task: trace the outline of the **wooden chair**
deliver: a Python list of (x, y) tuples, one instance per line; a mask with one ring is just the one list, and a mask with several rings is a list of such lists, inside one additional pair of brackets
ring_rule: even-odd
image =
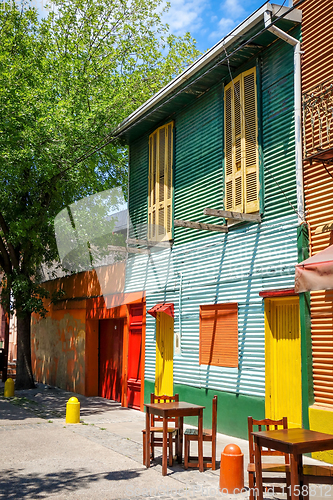
[[(216, 471), (216, 442), (217, 420), (217, 396), (214, 396), (212, 403), (212, 430), (203, 430), (203, 441), (207, 441), (212, 443), (212, 457), (204, 457), (204, 467), (209, 468)], [(198, 457), (190, 456), (190, 445), (191, 441), (198, 441), (198, 429), (186, 429), (184, 433), (185, 442), (184, 461), (184, 466), (186, 470), (189, 467), (199, 467)]]
[[(303, 493), (303, 499), (306, 500), (309, 498), (309, 490), (310, 484), (316, 484), (333, 485), (333, 466), (326, 465), (320, 466), (322, 465), (309, 465), (305, 464), (303, 467), (303, 483), (306, 487)], [(331, 492), (331, 489), (326, 490)]]
[[(151, 437), (151, 443), (150, 458), (154, 460), (154, 447), (163, 447), (163, 418), (155, 415), (151, 415), (150, 427)], [(173, 443), (176, 443), (176, 452), (178, 456), (178, 434), (179, 430), (178, 419), (173, 417), (168, 420), (168, 439), (169, 461), (169, 466), (173, 466)], [(156, 403), (179, 402), (179, 393), (172, 396), (165, 395), (157, 396), (152, 393), (150, 399), (150, 403)], [(145, 466), (146, 458), (146, 428), (142, 430), (143, 437), (143, 463)]]
[[(270, 430), (281, 428), (286, 429), (288, 428), (287, 417), (277, 420), (266, 419), (256, 420), (249, 416), (248, 419), (249, 456), (248, 472), (249, 478), (250, 500), (254, 500), (254, 490), (256, 486), (255, 469), (255, 447), (252, 433), (253, 431)], [(284, 473), (285, 477), (270, 476), (268, 477), (263, 475), (263, 483), (285, 483), (288, 487), (290, 484), (290, 459), (289, 455), (283, 453), (272, 449), (263, 448), (261, 454), (268, 457), (280, 455), (285, 457), (285, 463), (262, 463), (262, 473)], [(274, 487), (274, 492), (287, 492), (287, 498), (290, 499), (290, 489), (284, 488)]]

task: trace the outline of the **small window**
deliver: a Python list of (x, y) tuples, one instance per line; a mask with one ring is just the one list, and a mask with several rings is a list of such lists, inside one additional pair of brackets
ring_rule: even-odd
[(204, 305), (200, 306), (200, 335), (199, 358), (199, 363), (202, 364), (226, 367), (238, 367), (238, 303), (228, 303), (224, 304)]
[(259, 165), (258, 142), (256, 74), (256, 69), (252, 68), (251, 70), (244, 72), (226, 86), (224, 95), (225, 115), (225, 210), (246, 213), (251, 213), (259, 211)]
[(148, 213), (148, 239), (153, 241), (168, 240), (172, 239), (172, 221), (173, 217), (172, 208), (173, 182), (173, 121), (159, 128), (150, 135), (149, 140), (149, 168)]

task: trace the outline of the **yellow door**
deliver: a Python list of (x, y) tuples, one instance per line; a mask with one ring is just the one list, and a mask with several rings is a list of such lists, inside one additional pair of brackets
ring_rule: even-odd
[(161, 312), (156, 314), (156, 358), (155, 381), (155, 395), (173, 395), (173, 350), (174, 322), (173, 318), (166, 314)]
[(301, 369), (301, 351), (299, 305), (298, 297), (284, 297), (273, 299), (265, 299), (265, 373), (266, 387), (265, 408), (266, 418), (279, 419), (284, 416), (288, 416), (288, 427), (302, 427)]

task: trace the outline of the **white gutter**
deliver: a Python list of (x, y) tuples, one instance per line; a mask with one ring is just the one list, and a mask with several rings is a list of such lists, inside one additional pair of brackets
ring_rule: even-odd
[(113, 130), (112, 135), (115, 137), (122, 133), (139, 119), (152, 108), (169, 95), (204, 67), (216, 58), (219, 54), (223, 52), (238, 38), (242, 37), (253, 27), (261, 21), (265, 21), (265, 13), (282, 16), (286, 19), (296, 22), (301, 22), (301, 12), (295, 9), (288, 13), (289, 8), (273, 4), (267, 2), (239, 25), (225, 37), (216, 44), (202, 56), (151, 98), (138, 108)]
[(264, 15), (265, 27), (271, 32), (281, 39), (288, 43), (294, 47), (294, 102), (295, 124), (295, 150), (296, 172), (297, 200), (297, 205), (298, 219), (300, 224), (305, 221), (303, 176), (302, 153), (302, 144), (301, 99), (301, 45), (299, 41), (274, 25), (270, 26), (272, 20), (270, 11), (266, 11)]

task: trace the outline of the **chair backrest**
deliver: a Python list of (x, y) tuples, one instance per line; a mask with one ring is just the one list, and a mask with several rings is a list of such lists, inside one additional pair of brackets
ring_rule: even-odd
[[(248, 429), (249, 451), (249, 455), (250, 463), (255, 463), (255, 447), (252, 432), (264, 430), (276, 430), (280, 428), (286, 429), (288, 428), (287, 417), (283, 417), (282, 419), (278, 420), (266, 419), (256, 420), (251, 417), (248, 417)], [(289, 455), (286, 455), (282, 452), (267, 448), (263, 448), (261, 452), (262, 455), (268, 456), (285, 455), (286, 457), (286, 463), (289, 463)]]
[[(150, 403), (159, 403), (178, 402), (179, 400), (179, 394), (176, 394), (172, 396), (166, 395), (160, 395), (158, 396), (153, 393), (151, 393), (150, 399)], [(163, 418), (155, 415), (151, 415), (152, 419), (151, 420), (151, 426), (153, 426), (158, 422), (163, 422)], [(175, 422), (177, 426), (178, 424), (178, 418), (172, 417), (168, 418), (168, 422)]]
[(216, 439), (217, 425), (217, 397), (216, 394), (213, 398), (212, 403), (212, 439)]

